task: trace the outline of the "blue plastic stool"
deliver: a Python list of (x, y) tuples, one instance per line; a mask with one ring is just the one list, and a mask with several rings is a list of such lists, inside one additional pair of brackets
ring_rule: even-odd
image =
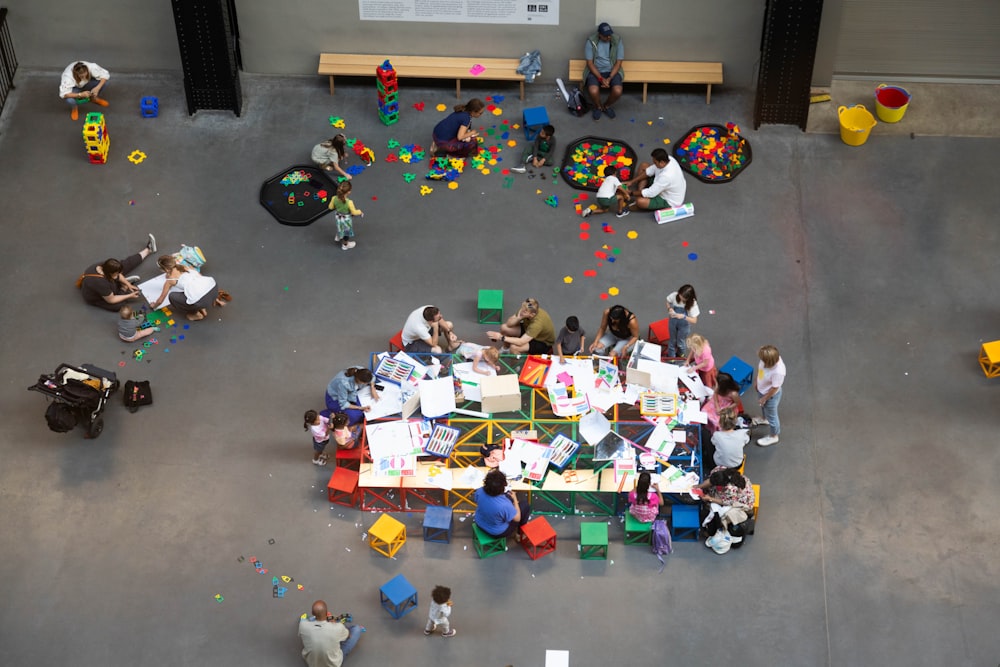
[(147, 118), (154, 118), (158, 116), (158, 97), (142, 97), (140, 107), (142, 117)]
[(730, 375), (739, 386), (739, 392), (742, 396), (748, 388), (753, 385), (753, 379), (754, 367), (734, 355), (719, 370), (720, 373), (726, 373)]
[(697, 541), (700, 525), (699, 506), (695, 505), (686, 505), (672, 504), (671, 536), (673, 540)]
[(451, 507), (431, 505), (426, 507), (423, 523), (423, 541), (443, 543), (450, 543), (450, 539), (453, 525), (453, 511)]
[(527, 141), (533, 141), (543, 127), (549, 123), (549, 118), (545, 107), (534, 107), (524, 109), (523, 114), (523, 127)]
[(417, 607), (418, 592), (403, 575), (399, 574), (380, 587), (380, 601), (383, 608), (395, 619), (400, 618)]

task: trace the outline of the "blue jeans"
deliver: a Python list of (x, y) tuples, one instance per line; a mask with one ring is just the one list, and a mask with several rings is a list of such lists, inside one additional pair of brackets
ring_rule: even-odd
[[(73, 86), (71, 93), (81, 93), (79, 92), (89, 91), (96, 87), (100, 82), (96, 79), (92, 79), (82, 87)], [(90, 99), (69, 98), (63, 98), (67, 103), (72, 106), (86, 103), (90, 101)], [(100, 93), (104, 94), (104, 88)], [(108, 86), (105, 83), (105, 88)]]
[[(778, 406), (780, 402), (783, 391), (779, 388), (775, 394), (765, 402), (761, 408), (763, 416), (767, 421), (770, 427), (770, 435), (774, 436), (778, 436), (780, 432), (780, 422), (778, 414)], [(758, 397), (764, 396), (758, 392)]]
[(325, 398), (325, 403), (328, 409), (334, 413), (343, 413), (347, 415), (348, 419), (348, 425), (353, 425), (361, 422), (364, 420), (365, 412), (360, 410), (352, 409), (348, 409), (342, 410), (338, 401), (326, 393)]
[(685, 319), (675, 318), (669, 319), (669, 340), (667, 346), (667, 352), (669, 357), (685, 357), (687, 352), (686, 343), (686, 339), (690, 334), (691, 324), (686, 320), (687, 312), (684, 308), (674, 308), (675, 313), (685, 314)]
[(608, 330), (598, 341), (599, 345), (597, 353), (604, 355), (611, 356), (611, 355), (620, 357), (628, 355), (631, 349), (628, 345), (630, 338), (620, 339)]
[(349, 630), (349, 638), (340, 643), (343, 655), (346, 658), (349, 654), (356, 646), (360, 639), (363, 631), (361, 626), (350, 623), (344, 623), (345, 627)]

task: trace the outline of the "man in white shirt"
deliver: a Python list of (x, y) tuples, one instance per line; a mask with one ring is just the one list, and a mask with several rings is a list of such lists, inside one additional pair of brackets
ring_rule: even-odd
[(78, 106), (90, 102), (105, 107), (110, 104), (100, 96), (110, 76), (109, 72), (95, 63), (83, 61), (76, 61), (67, 66), (61, 75), (59, 94), (71, 107), (71, 119), (75, 121), (79, 117)]
[(461, 343), (454, 332), (452, 322), (444, 320), (443, 316), (438, 308), (432, 305), (428, 305), (416, 309), (408, 316), (402, 331), (402, 341), (406, 352), (428, 352), (438, 354), (442, 353), (443, 347), (452, 352)]
[(636, 176), (628, 182), (629, 190), (637, 195), (631, 205), (643, 210), (656, 210), (679, 206), (684, 203), (686, 191), (686, 183), (684, 175), (678, 162), (670, 157), (666, 150), (658, 148), (652, 151), (653, 164), (642, 163), (636, 172)]
[(312, 617), (301, 619), (299, 625), (299, 636), (303, 645), (302, 658), (309, 667), (342, 667), (344, 659), (354, 649), (365, 630), (364, 626), (340, 622), (329, 614), (326, 603), (322, 600), (317, 600), (312, 606)]

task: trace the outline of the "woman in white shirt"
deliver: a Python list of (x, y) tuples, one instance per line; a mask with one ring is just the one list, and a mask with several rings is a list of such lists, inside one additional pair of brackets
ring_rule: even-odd
[(211, 304), (221, 307), (225, 305), (227, 294), (221, 294), (214, 278), (209, 277), (178, 263), (174, 256), (166, 255), (158, 259), (157, 264), (167, 276), (163, 289), (159, 297), (151, 306), (155, 311), (168, 297), (171, 306), (193, 322), (202, 319), (208, 315), (207, 307)]

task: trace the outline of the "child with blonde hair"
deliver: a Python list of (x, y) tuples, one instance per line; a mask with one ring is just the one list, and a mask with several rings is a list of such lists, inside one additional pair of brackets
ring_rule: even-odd
[(134, 318), (133, 310), (128, 305), (124, 305), (119, 309), (120, 319), (118, 325), (118, 334), (120, 339), (125, 342), (132, 342), (160, 331), (159, 327), (153, 327), (139, 328), (140, 321)]
[(330, 200), (329, 209), (335, 212), (337, 231), (335, 242), (340, 241), (342, 250), (348, 250), (355, 247), (353, 223), (353, 215), (365, 216), (363, 212), (356, 208), (352, 200), (347, 198), (352, 189), (352, 184), (348, 181), (343, 181), (338, 186), (336, 195)]
[(465, 359), (473, 362), (472, 368), (474, 372), (484, 375), (491, 375), (490, 368), (495, 374), (499, 374), (499, 352), (496, 348), (463, 341), (455, 351)]
[(718, 372), (709, 342), (702, 336), (698, 334), (692, 334), (685, 339), (688, 350), (686, 362), (686, 367), (689, 373), (696, 371), (706, 387), (715, 388)]

